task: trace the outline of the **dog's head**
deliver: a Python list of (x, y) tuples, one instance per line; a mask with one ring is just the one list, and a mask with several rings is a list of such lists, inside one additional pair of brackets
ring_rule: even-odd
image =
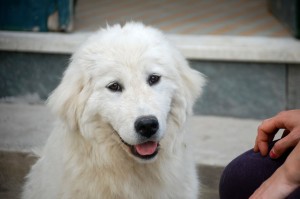
[(168, 41), (162, 33), (157, 30), (138, 23), (128, 23), (122, 27), (117, 25), (101, 30), (89, 38), (73, 56), (72, 61), (65, 73), (62, 81), (50, 97), (49, 104), (52, 108), (67, 125), (71, 130), (80, 132), (87, 139), (97, 140), (99, 144), (111, 138), (120, 142), (123, 149), (138, 160), (146, 160), (153, 159), (158, 153), (160, 142), (166, 132), (167, 126), (172, 124), (180, 127), (185, 122), (186, 116), (192, 112), (192, 107), (195, 100), (200, 93), (200, 89), (204, 83), (204, 78), (197, 72), (189, 67), (185, 59)]

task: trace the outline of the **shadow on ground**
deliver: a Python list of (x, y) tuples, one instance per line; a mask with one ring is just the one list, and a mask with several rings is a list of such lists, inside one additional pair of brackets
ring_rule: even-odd
[[(20, 198), (20, 194), (22, 189), (22, 185), (24, 182), (24, 178), (28, 172), (31, 166), (36, 160), (36, 158), (26, 153), (0, 151), (0, 198), (11, 199)], [(219, 199), (218, 192), (218, 187), (220, 176), (224, 168), (223, 167), (219, 167), (203, 165), (198, 165), (198, 172), (201, 177), (202, 185), (202, 195), (201, 199)]]

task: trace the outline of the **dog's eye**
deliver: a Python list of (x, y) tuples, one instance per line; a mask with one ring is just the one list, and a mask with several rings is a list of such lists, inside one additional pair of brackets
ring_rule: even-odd
[(114, 92), (122, 92), (122, 86), (117, 82), (113, 82), (107, 85), (107, 87), (108, 89)]
[(160, 78), (160, 76), (156, 74), (153, 74), (149, 76), (148, 80), (148, 84), (151, 86), (159, 82)]

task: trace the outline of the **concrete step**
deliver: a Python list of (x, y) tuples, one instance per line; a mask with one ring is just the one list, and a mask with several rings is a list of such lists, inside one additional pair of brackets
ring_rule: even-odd
[[(251, 37), (236, 36), (194, 35), (166, 34), (167, 36), (179, 49), (187, 59), (205, 60), (224, 61), (239, 61), (277, 63), (300, 63), (300, 43), (296, 39), (288, 37), (279, 38), (273, 37), (249, 36)], [(93, 33), (91, 32), (76, 32), (71, 34), (55, 33), (36, 33), (24, 32), (0, 31), (0, 50), (4, 51), (29, 52), (59, 54), (72, 54), (78, 47), (82, 43)]]
[[(257, 126), (259, 125), (260, 121), (251, 119), (241, 119), (224, 117), (208, 116), (192, 116), (187, 123), (187, 129), (191, 144), (193, 147), (196, 161), (200, 164), (209, 165), (214, 165), (223, 166), (230, 162), (233, 158), (252, 147), (255, 139)], [(43, 146), (53, 127), (54, 118), (46, 106), (42, 104), (38, 104), (32, 99), (28, 99), (32, 104), (16, 101), (13, 103), (0, 103), (0, 138), (0, 150), (9, 151), (30, 152), (33, 148), (38, 148)]]

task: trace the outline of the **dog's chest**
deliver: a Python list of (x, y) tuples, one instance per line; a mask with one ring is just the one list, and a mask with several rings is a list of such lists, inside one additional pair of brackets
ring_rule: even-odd
[(166, 199), (173, 198), (184, 198), (183, 191), (179, 192), (174, 190), (179, 190), (180, 181), (179, 177), (169, 174), (166, 170), (163, 174), (158, 170), (149, 171), (135, 170), (123, 170), (120, 174), (120, 171), (115, 171), (110, 169), (108, 170), (104, 170), (99, 173), (94, 172), (94, 175), (91, 173), (79, 176), (78, 175), (78, 179), (74, 179), (65, 184), (70, 184), (70, 186), (63, 190), (70, 190), (62, 194), (65, 196), (61, 198), (101, 198), (124, 199), (139, 199), (143, 198), (147, 199), (156, 198)]

